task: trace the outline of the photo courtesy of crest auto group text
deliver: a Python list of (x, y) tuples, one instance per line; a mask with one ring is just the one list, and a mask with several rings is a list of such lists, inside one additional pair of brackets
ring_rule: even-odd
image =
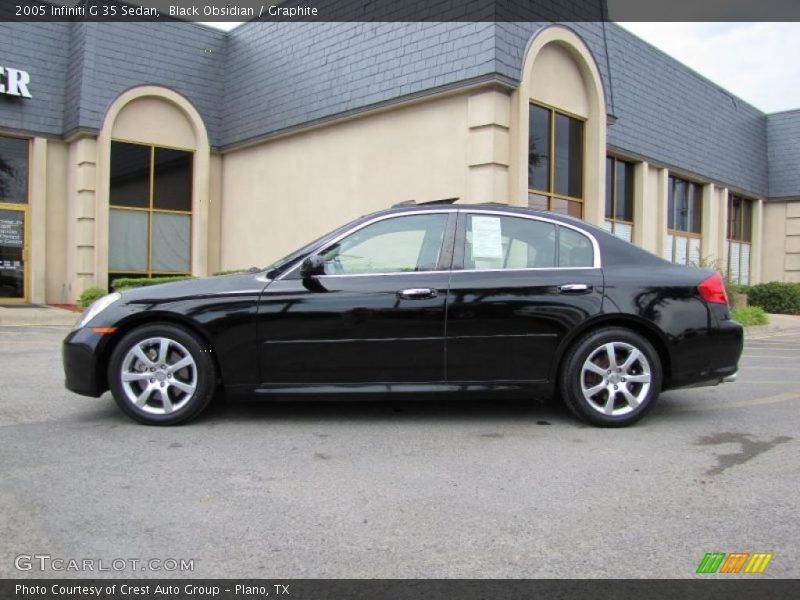
[(0, 599), (27, 599), (461, 599), (782, 598), (799, 596), (800, 260), (800, 6), (784, 0), (764, 0), (757, 5), (644, 0), (423, 0), (236, 0), (16, 0), (0, 7)]

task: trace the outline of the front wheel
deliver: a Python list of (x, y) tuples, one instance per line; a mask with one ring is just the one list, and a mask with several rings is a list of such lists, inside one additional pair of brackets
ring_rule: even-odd
[(140, 327), (127, 334), (114, 349), (109, 362), (108, 379), (111, 390), (117, 404), (127, 415), (142, 423), (156, 425), (171, 425), (184, 422), (197, 416), (206, 408), (214, 394), (216, 376), (214, 362), (208, 349), (193, 333), (181, 327), (164, 322)]
[(568, 408), (577, 416), (597, 426), (610, 427), (620, 427), (630, 425), (640, 419), (656, 400), (661, 390), (662, 370), (659, 357), (650, 343), (642, 336), (628, 329), (610, 327), (591, 332), (578, 339), (566, 354), (559, 380), (561, 395)]

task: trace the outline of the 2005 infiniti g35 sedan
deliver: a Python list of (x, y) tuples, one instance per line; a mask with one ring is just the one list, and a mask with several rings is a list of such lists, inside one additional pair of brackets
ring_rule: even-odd
[(141, 423), (167, 425), (186, 421), (201, 413), (218, 389), (261, 395), (265, 398), (439, 392), (460, 394), (540, 396), (557, 393), (575, 415), (598, 426), (625, 426), (641, 418), (663, 390), (683, 386), (712, 385), (735, 379), (743, 342), (742, 326), (732, 320), (720, 274), (710, 270), (674, 265), (582, 221), (550, 213), (493, 205), (430, 204), (399, 207), (362, 217), (257, 272), (156, 285), (104, 296), (89, 307), (62, 345), (67, 389), (94, 397), (110, 389), (121, 410)]

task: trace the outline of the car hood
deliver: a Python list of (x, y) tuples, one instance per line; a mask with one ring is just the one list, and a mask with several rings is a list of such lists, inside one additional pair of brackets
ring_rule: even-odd
[(250, 273), (245, 273), (211, 277), (173, 282), (141, 287), (122, 292), (121, 302), (126, 303), (156, 303), (168, 301), (208, 297), (236, 295), (248, 295), (259, 294), (270, 282), (264, 272)]

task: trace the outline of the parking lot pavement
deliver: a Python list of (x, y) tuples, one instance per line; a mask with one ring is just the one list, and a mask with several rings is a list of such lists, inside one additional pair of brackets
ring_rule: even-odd
[[(194, 559), (193, 572), (143, 572), (136, 576), (255, 577), (691, 577), (706, 552), (771, 552), (775, 555), (762, 577), (800, 577), (798, 499), (800, 476), (800, 329), (759, 334), (748, 340), (738, 382), (717, 387), (667, 392), (641, 424), (624, 430), (595, 429), (576, 422), (557, 403), (489, 402), (329, 402), (216, 404), (207, 415), (187, 427), (155, 428), (134, 424), (119, 412), (108, 394), (99, 399), (82, 398), (63, 390), (59, 343), (66, 331), (64, 327), (0, 328), (0, 577), (43, 576), (38, 572), (21, 573), (14, 568), (14, 556), (39, 553), (63, 558)], [(93, 575), (131, 575), (127, 570)]]

